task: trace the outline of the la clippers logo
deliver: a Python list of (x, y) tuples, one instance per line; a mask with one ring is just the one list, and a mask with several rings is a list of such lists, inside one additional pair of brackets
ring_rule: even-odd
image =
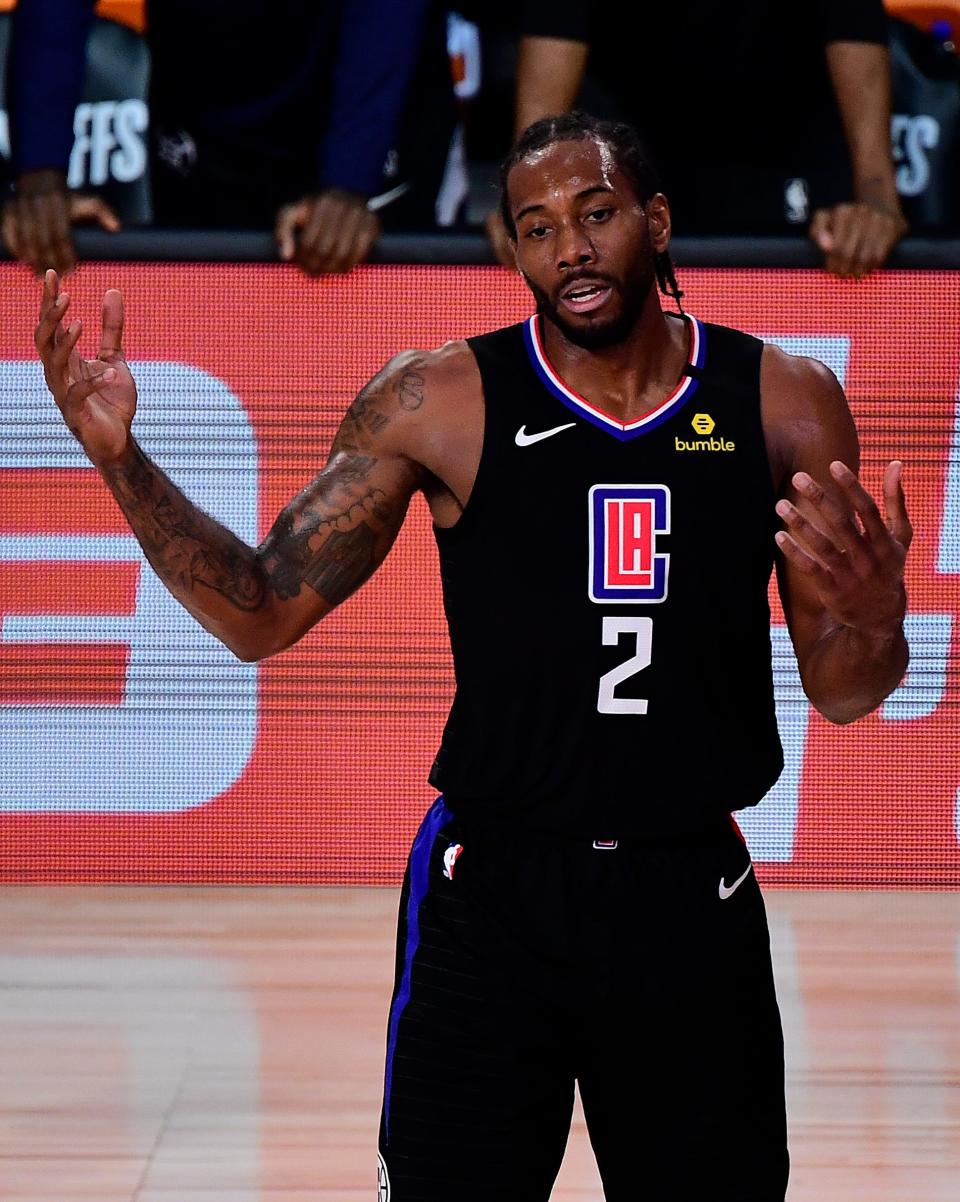
[(597, 603), (622, 602), (658, 603), (667, 598), (669, 553), (657, 553), (657, 537), (670, 533), (670, 491), (666, 485), (618, 485), (598, 484), (591, 488), (589, 494), (590, 559), (589, 576), (589, 597)]

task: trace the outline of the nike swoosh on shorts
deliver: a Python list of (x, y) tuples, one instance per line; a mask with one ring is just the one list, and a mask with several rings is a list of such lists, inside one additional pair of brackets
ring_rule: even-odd
[(719, 886), (719, 896), (721, 900), (725, 900), (731, 896), (748, 876), (752, 868), (752, 864), (749, 864), (746, 869), (736, 881), (728, 887), (725, 883), (725, 877), (722, 877)]
[(572, 422), (547, 430), (531, 434), (527, 434), (525, 425), (518, 430), (515, 437), (515, 441), (517, 445), (522, 447), (531, 445), (565, 430), (574, 427), (576, 423)]

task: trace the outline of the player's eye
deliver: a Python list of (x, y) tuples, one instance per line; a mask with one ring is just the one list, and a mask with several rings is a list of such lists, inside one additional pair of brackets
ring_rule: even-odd
[(587, 219), (595, 223), (601, 223), (607, 220), (612, 214), (613, 210), (609, 207), (604, 207), (592, 210), (587, 214)]
[(525, 233), (525, 237), (537, 239), (544, 237), (547, 231), (547, 227), (541, 224), (529, 227)]

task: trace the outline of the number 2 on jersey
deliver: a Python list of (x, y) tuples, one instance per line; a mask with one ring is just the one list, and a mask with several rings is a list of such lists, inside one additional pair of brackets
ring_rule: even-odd
[(606, 673), (600, 678), (597, 706), (598, 712), (609, 714), (647, 714), (648, 699), (615, 696), (616, 687), (651, 664), (653, 619), (648, 617), (618, 617), (608, 616), (603, 618), (602, 641), (605, 646), (619, 645), (622, 635), (633, 635), (635, 640), (635, 653), (628, 659)]

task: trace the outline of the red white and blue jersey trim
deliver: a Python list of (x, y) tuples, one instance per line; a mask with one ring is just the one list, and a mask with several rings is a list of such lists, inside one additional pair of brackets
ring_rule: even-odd
[(524, 335), (528, 354), (535, 372), (547, 389), (571, 411), (622, 441), (629, 440), (656, 428), (675, 414), (694, 394), (698, 385), (697, 375), (703, 366), (705, 358), (705, 331), (701, 322), (689, 315), (684, 315), (690, 327), (690, 347), (687, 367), (693, 369), (696, 374), (685, 374), (672, 393), (656, 407), (632, 422), (624, 423), (591, 403), (567, 385), (546, 358), (538, 315), (534, 314), (524, 325)]

